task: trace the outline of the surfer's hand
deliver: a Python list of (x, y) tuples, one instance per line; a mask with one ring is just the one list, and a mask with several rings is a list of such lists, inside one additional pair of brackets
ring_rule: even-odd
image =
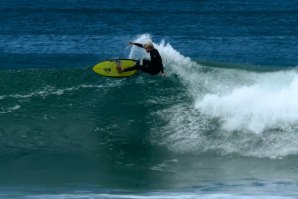
[(129, 42), (129, 45), (134, 45), (134, 43), (133, 42)]
[(166, 76), (166, 74), (164, 73), (160, 73), (160, 74), (164, 79)]

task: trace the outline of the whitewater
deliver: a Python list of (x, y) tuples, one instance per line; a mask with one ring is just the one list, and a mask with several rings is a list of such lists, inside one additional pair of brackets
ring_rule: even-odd
[[(295, 135), (298, 118), (297, 114), (296, 90), (298, 81), (297, 70), (293, 69), (270, 71), (249, 71), (242, 69), (221, 68), (217, 67), (209, 68), (182, 55), (169, 44), (163, 41), (159, 44), (155, 44), (164, 59), (165, 64), (169, 77), (176, 75), (186, 88), (186, 92), (191, 99), (188, 103), (175, 105), (169, 109), (160, 111), (160, 115), (171, 116), (164, 119), (169, 121), (168, 126), (164, 127), (165, 132), (170, 131), (169, 142), (174, 142), (172, 148), (177, 151), (196, 151), (196, 152), (212, 150), (218, 150), (225, 154), (236, 153), (249, 156), (274, 158), (297, 154), (296, 144), (298, 139)], [(213, 129), (215, 125), (219, 132), (220, 139), (216, 138), (211, 140), (207, 139), (204, 135), (207, 129)], [(144, 57), (137, 48), (133, 48), (128, 57), (138, 59)], [(141, 43), (151, 40), (150, 35), (143, 35), (135, 40)], [(251, 146), (257, 142), (263, 142), (258, 146)], [(171, 132), (175, 129), (174, 133)]]

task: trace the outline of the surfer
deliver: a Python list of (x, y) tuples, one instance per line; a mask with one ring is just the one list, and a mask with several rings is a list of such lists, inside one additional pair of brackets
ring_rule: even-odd
[(145, 43), (144, 45), (139, 43), (129, 42), (130, 45), (134, 45), (145, 49), (146, 52), (150, 54), (150, 56), (151, 60), (148, 60), (144, 59), (142, 64), (141, 66), (139, 61), (138, 61), (135, 66), (130, 67), (123, 69), (120, 65), (116, 67), (119, 73), (124, 72), (135, 70), (139, 70), (143, 71), (152, 75), (156, 75), (160, 73), (163, 77), (165, 75), (164, 72), (163, 66), (162, 59), (157, 49), (154, 48), (154, 45), (150, 42)]

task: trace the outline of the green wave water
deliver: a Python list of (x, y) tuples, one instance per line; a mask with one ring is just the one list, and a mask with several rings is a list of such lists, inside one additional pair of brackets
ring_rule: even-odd
[[(281, 193), (286, 199), (295, 195), (296, 179), (292, 174), (296, 169), (297, 149), (297, 136), (296, 97), (297, 71), (288, 69), (272, 71), (247, 70), (243, 67), (222, 67), (204, 65), (182, 55), (168, 43), (154, 44), (163, 57), (167, 73), (167, 78), (142, 74), (123, 79), (105, 78), (93, 73), (91, 66), (82, 68), (22, 69), (0, 71), (1, 94), (0, 99), (0, 159), (2, 163), (0, 167), (1, 185), (6, 188), (1, 194), (5, 195), (5, 190), (13, 189), (10, 196), (17, 198), (27, 193), (32, 197), (44, 197), (81, 198), (80, 189), (86, 197), (110, 198), (129, 197), (135, 194), (137, 198), (163, 197), (168, 195), (167, 191), (175, 190), (187, 197), (200, 196), (207, 198), (215, 198), (224, 192), (223, 198), (236, 197), (238, 192), (251, 196), (249, 189), (264, 190), (259, 192), (267, 199), (281, 194), (265, 195), (273, 187), (290, 186), (290, 194)], [(144, 56), (144, 52), (132, 47), (129, 58), (139, 58)], [(150, 39), (150, 35), (141, 35), (136, 41), (140, 42)], [(157, 194), (149, 192), (160, 189), (164, 190)], [(50, 186), (50, 191), (43, 191), (45, 186)], [(69, 192), (68, 196), (61, 196), (64, 192)], [(194, 188), (189, 192), (189, 186)], [(210, 190), (214, 195), (208, 194)]]

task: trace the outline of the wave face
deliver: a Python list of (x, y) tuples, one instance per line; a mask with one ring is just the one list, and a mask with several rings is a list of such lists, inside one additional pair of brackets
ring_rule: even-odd
[[(119, 79), (100, 78), (92, 73), (90, 68), (82, 69), (43, 69), (2, 71), (1, 79), (2, 89), (0, 97), (1, 133), (6, 139), (2, 140), (1, 149), (2, 154), (39, 150), (60, 151), (94, 150), (101, 145), (109, 146), (109, 140), (105, 136), (95, 142), (94, 137), (120, 131), (121, 136), (124, 140), (133, 138), (138, 140), (139, 131), (147, 132), (146, 139), (149, 144), (155, 143), (159, 146), (164, 146), (174, 153), (181, 154), (200, 154), (208, 152), (215, 152), (219, 154), (236, 154), (244, 156), (277, 158), (297, 154), (296, 146), (298, 139), (296, 132), (298, 118), (297, 114), (296, 89), (298, 82), (298, 76), (296, 70), (256, 71), (234, 68), (205, 66), (180, 53), (168, 43), (164, 41), (154, 44), (162, 55), (168, 77), (164, 79), (143, 75), (138, 76), (128, 79)], [(141, 49), (133, 47), (129, 54), (129, 58), (140, 59), (149, 56)], [(152, 39), (148, 33), (137, 37), (135, 41), (141, 43)], [(81, 139), (83, 133), (85, 135), (83, 143)], [(156, 135), (159, 139), (153, 139)], [(56, 137), (60, 138), (57, 142)]]

